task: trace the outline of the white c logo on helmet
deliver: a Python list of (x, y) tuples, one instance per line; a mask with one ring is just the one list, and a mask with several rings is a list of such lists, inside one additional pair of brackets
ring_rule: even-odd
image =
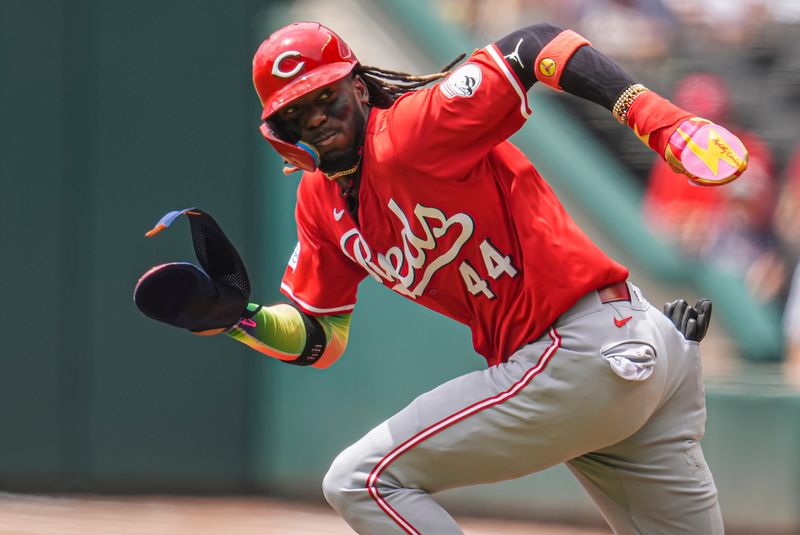
[(280, 65), (284, 59), (291, 57), (300, 57), (302, 53), (295, 51), (285, 51), (277, 57), (273, 65), (272, 74), (275, 76), (282, 78), (291, 78), (300, 72), (304, 66), (304, 61), (299, 62), (291, 71), (282, 71)]

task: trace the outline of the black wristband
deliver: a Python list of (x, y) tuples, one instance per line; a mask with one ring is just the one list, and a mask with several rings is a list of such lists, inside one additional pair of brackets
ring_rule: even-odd
[(282, 361), (286, 363), (301, 366), (307, 366), (315, 364), (322, 356), (327, 345), (327, 338), (325, 332), (317, 318), (309, 315), (302, 311), (299, 307), (292, 303), (291, 305), (298, 310), (303, 320), (306, 331), (306, 344), (301, 354), (293, 361)]
[(243, 312), (242, 311), (241, 317), (249, 319), (253, 317), (262, 309), (262, 305), (250, 303), (247, 306)]

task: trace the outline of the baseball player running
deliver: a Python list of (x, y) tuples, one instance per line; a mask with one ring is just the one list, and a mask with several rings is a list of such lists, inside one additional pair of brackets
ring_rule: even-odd
[(156, 230), (186, 213), (204, 271), (184, 262), (155, 267), (138, 282), (136, 302), (149, 316), (205, 335), (223, 332), (257, 350), (287, 363), (326, 368), (344, 353), (359, 283), (368, 277), (411, 300), (469, 326), (475, 350), (485, 358), (489, 367), (454, 379), (422, 395), (338, 455), (324, 479), (323, 492), (334, 509), (360, 534), (460, 534), (458, 524), (430, 496), (443, 489), (518, 478), (564, 462), (590, 495), (616, 534), (721, 534), (723, 529), (716, 488), (700, 447), (706, 418), (698, 346), (708, 327), (711, 303), (672, 302), (661, 313), (628, 280), (628, 270), (601, 252), (575, 224), (529, 160), (507, 140), (532, 115), (526, 92), (538, 82), (602, 105), (677, 170), (701, 185), (720, 185), (737, 177), (746, 168), (747, 152), (739, 140), (723, 128), (679, 108), (632, 79), (579, 34), (544, 23), (521, 29), (475, 52), (459, 67), (428, 76), (417, 76), (361, 65), (348, 45), (329, 28), (305, 21), (279, 29), (261, 44), (253, 60), (253, 80), (263, 107), (261, 132), (292, 168), (304, 171), (298, 190), (296, 210), (298, 241), (280, 287), (292, 303), (267, 306), (249, 303), (249, 284), (238, 256), (208, 215), (196, 209), (168, 214)]

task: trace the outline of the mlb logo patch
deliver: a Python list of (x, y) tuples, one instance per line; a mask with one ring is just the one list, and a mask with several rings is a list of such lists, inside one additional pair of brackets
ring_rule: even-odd
[(289, 260), (288, 265), (293, 271), (296, 269), (299, 256), (300, 252), (300, 244), (298, 241)]

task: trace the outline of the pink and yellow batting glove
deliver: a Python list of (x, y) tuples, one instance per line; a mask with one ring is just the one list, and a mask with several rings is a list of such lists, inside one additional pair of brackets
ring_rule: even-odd
[(656, 93), (637, 83), (625, 90), (616, 102), (613, 112), (618, 121), (631, 127), (639, 139), (655, 151), (677, 172), (685, 175), (694, 183), (704, 186), (717, 186), (729, 183), (741, 175), (747, 167), (748, 151), (738, 137), (725, 128), (708, 120), (696, 116), (676, 106)]

